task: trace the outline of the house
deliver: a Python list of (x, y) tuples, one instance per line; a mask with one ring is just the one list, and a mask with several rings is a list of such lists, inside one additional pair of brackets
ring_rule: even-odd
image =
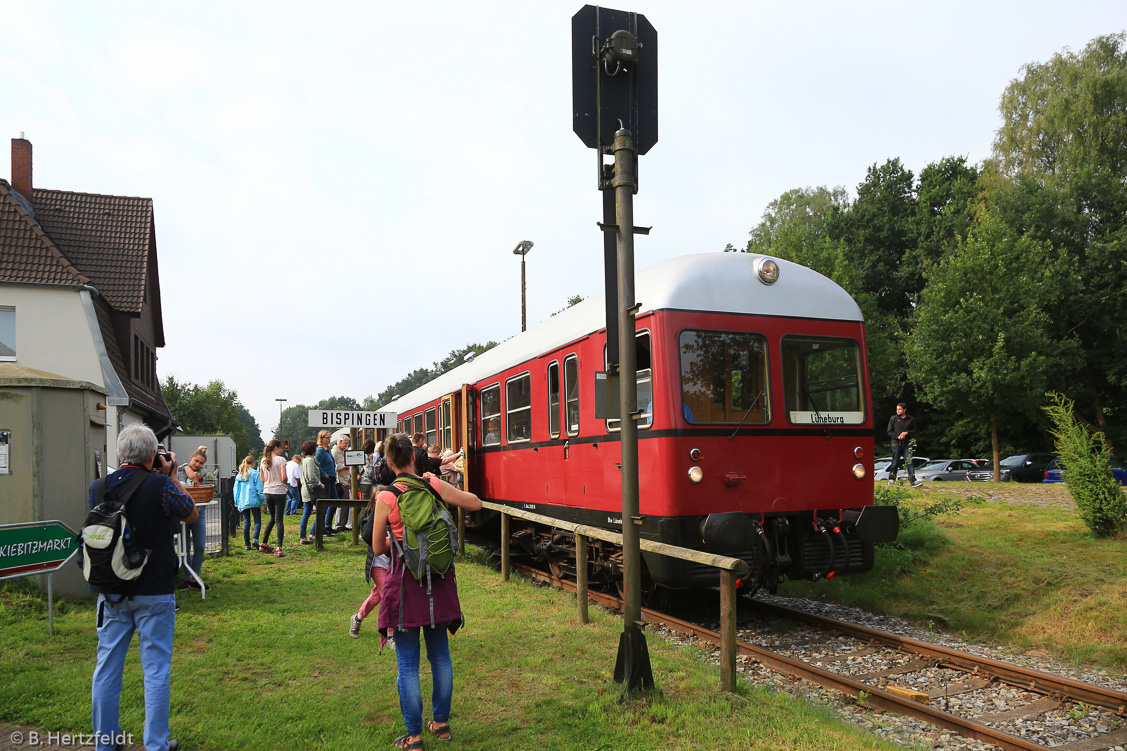
[(162, 441), (177, 427), (162, 396), (156, 373), (156, 351), (165, 344), (162, 315), (153, 200), (34, 188), (32, 184), (32, 143), (22, 138), (12, 139), (12, 182), (0, 181), (0, 432), (8, 431), (10, 458), (7, 475), (0, 473), (0, 524), (58, 518), (77, 528), (85, 516), (84, 499), (88, 484), (117, 464), (116, 443), (119, 431), (130, 424), (147, 423)]

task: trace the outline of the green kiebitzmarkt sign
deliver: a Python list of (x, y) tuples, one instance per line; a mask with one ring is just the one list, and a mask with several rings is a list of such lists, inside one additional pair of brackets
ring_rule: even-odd
[(61, 521), (43, 521), (0, 526), (0, 579), (52, 572), (66, 564), (78, 552), (78, 534)]

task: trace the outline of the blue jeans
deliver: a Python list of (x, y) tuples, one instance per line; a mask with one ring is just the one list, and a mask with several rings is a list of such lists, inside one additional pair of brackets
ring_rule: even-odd
[(892, 447), (892, 463), (889, 469), (889, 481), (895, 481), (897, 472), (902, 465), (905, 469), (910, 483), (915, 483), (915, 477), (914, 466), (912, 460), (910, 444), (906, 441), (901, 442), (893, 442)]
[(198, 519), (187, 526), (187, 529), (191, 547), (186, 564), (202, 578), (201, 569), (205, 554), (206, 528), (205, 509), (201, 508)]
[(286, 516), (296, 513), (301, 503), (300, 492), (299, 488), (291, 486), (287, 486), (287, 505), (285, 511)]
[(255, 545), (258, 545), (258, 537), (263, 529), (263, 511), (260, 506), (255, 506), (254, 509), (246, 509), (242, 511), (242, 538), (243, 544), (250, 545), (250, 519), (253, 515), (255, 519)]
[(448, 633), (443, 623), (435, 627), (415, 627), (394, 631), (395, 647), (398, 665), (397, 685), (400, 698), (401, 711), (404, 717), (407, 733), (412, 736), (421, 734), (423, 724), (422, 715), (422, 700), (419, 676), (420, 647), (419, 634), (421, 628), (426, 642), (427, 659), (431, 666), (432, 680), (432, 709), (434, 722), (445, 724), (449, 720), (453, 686), (453, 673), (448, 641)]
[(261, 527), (261, 507), (254, 507), (242, 510), (244, 539), (246, 547), (251, 545), (250, 527), (252, 516), (254, 524), (254, 533), (253, 537), (254, 543), (257, 547), (260, 539)]
[(99, 595), (97, 604), (98, 626), (97, 662), (92, 681), (92, 719), (97, 751), (112, 751), (115, 746), (114, 738), (120, 736), (119, 703), (123, 680), (124, 665), (133, 634), (137, 632), (143, 677), (145, 707), (144, 746), (147, 751), (167, 751), (169, 740), (170, 677), (175, 617), (175, 595), (168, 595), (137, 596), (114, 603)]
[(308, 523), (313, 511), (314, 502), (303, 502), (303, 512), (300, 526), (299, 539), (306, 539), (307, 535)]

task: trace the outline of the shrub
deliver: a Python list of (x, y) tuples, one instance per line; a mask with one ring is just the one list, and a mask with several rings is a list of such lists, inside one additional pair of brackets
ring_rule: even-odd
[(1065, 470), (1064, 479), (1070, 494), (1077, 505), (1081, 519), (1098, 536), (1104, 537), (1127, 531), (1127, 496), (1117, 484), (1109, 467), (1110, 452), (1103, 433), (1093, 433), (1076, 421), (1072, 401), (1057, 393), (1050, 393), (1051, 404), (1043, 408), (1054, 424), (1051, 432), (1055, 439), (1061, 469)]

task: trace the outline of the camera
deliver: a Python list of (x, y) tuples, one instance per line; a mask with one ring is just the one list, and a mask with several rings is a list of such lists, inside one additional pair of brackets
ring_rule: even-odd
[(154, 468), (160, 470), (162, 463), (175, 466), (172, 457), (162, 444), (158, 444), (154, 459)]

